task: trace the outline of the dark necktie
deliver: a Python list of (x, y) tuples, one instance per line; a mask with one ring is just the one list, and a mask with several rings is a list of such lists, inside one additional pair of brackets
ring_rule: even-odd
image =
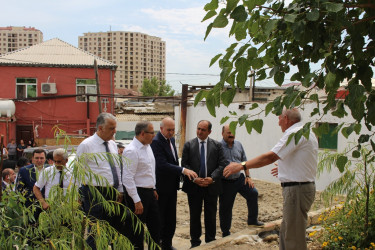
[(175, 161), (176, 161), (176, 159), (175, 155), (173, 151), (173, 147), (171, 143), (170, 139), (167, 139), (167, 141), (168, 145), (171, 150), (171, 152)]
[(60, 175), (59, 180), (59, 184), (60, 188), (63, 188), (63, 171), (61, 170), (59, 170)]
[(205, 178), (206, 177), (205, 156), (205, 152), (204, 143), (206, 142), (202, 141), (201, 140), (201, 145), (200, 162), (200, 168), (199, 175), (201, 178)]
[(108, 153), (109, 166), (110, 165), (113, 177), (114, 183), (113, 187), (117, 189), (119, 185), (119, 181), (116, 169), (115, 167), (113, 158), (109, 150), (108, 143), (106, 140), (103, 144), (104, 144), (106, 148), (106, 152)]

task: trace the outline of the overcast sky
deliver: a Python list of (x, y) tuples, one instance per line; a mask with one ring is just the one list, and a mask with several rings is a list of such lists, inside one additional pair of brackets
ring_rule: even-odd
[[(0, 15), (0, 26), (29, 26), (37, 28), (43, 32), (44, 40), (58, 38), (73, 45), (78, 47), (78, 37), (84, 33), (89, 32), (124, 31), (134, 31), (160, 37), (166, 42), (166, 76), (167, 82), (180, 92), (181, 88), (180, 83), (196, 85), (209, 84), (215, 84), (218, 80), (219, 70), (217, 66), (209, 67), (210, 60), (217, 54), (222, 53), (234, 41), (228, 38), (228, 29), (214, 29), (205, 42), (204, 38), (206, 27), (211, 21), (201, 22), (205, 14), (203, 7), (209, 1), (195, 0), (99, 0), (37, 0), (33, 1), (27, 0), (18, 0), (14, 1), (6, 1)], [(211, 74), (217, 76), (201, 75), (201, 74)]]

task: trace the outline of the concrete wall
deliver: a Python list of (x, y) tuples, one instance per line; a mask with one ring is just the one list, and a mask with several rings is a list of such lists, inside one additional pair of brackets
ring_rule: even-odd
[[(266, 104), (259, 104), (259, 108), (250, 111), (251, 103), (246, 105), (244, 109), (240, 110), (238, 104), (231, 104), (228, 108), (223, 105), (216, 110), (216, 117), (212, 117), (209, 113), (203, 101), (195, 107), (189, 106), (187, 110), (187, 116), (186, 120), (187, 124), (186, 141), (196, 137), (196, 126), (198, 122), (203, 119), (211, 121), (213, 125), (212, 132), (210, 137), (217, 140), (222, 140), (220, 120), (225, 116), (229, 115), (229, 111), (236, 111), (239, 117), (244, 114), (251, 114), (255, 116), (250, 119), (263, 119), (264, 122), (262, 134), (258, 134), (255, 130), (249, 135), (245, 126), (238, 127), (236, 131), (236, 139), (242, 143), (245, 149), (248, 160), (270, 150), (277, 142), (281, 138), (283, 133), (278, 125), (278, 117), (273, 114), (264, 117), (265, 114), (257, 115), (261, 109), (265, 109)], [(278, 180), (270, 174), (270, 170), (275, 166), (269, 164), (268, 166), (250, 171), (252, 176), (259, 179), (278, 183)], [(331, 182), (339, 176), (339, 172), (336, 170), (329, 174), (323, 173), (317, 180), (317, 189), (322, 190)], [(316, 106), (315, 104), (307, 104), (301, 112), (303, 117), (303, 122), (315, 122), (318, 117), (310, 118), (309, 115)], [(338, 136), (338, 152), (343, 151), (348, 145), (348, 143), (356, 140), (357, 136), (353, 134), (347, 139), (340, 134)], [(341, 119), (327, 115), (319, 121), (324, 122), (337, 123), (346, 122), (353, 122), (352, 118), (345, 118)], [(180, 107), (175, 108), (176, 129), (179, 129)], [(179, 140), (180, 131), (176, 130), (176, 139)], [(229, 119), (227, 123), (233, 120)]]

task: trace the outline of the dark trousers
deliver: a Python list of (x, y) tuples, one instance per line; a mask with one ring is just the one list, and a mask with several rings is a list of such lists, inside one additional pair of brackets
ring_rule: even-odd
[(172, 192), (158, 192), (159, 197), (158, 202), (160, 214), (161, 222), (161, 242), (162, 248), (169, 249), (172, 245), (172, 241), (176, 228), (176, 217), (177, 195), (177, 190), (173, 190)]
[[(137, 187), (137, 191), (142, 203), (143, 207), (143, 214), (137, 215), (140, 220), (146, 225), (149, 232), (153, 240), (156, 244), (160, 244), (160, 218), (157, 200), (155, 198), (153, 189), (141, 188)], [(141, 232), (134, 232), (133, 230), (133, 235), (130, 236), (129, 239), (132, 243), (136, 249), (144, 249), (144, 229), (145, 228), (141, 227)], [(126, 197), (130, 209), (134, 212), (135, 210), (134, 202), (128, 194)]]
[(219, 212), (220, 226), (222, 231), (223, 237), (230, 235), (230, 231), (232, 219), (232, 211), (234, 203), (237, 193), (239, 193), (246, 199), (248, 210), (248, 224), (251, 224), (257, 222), (258, 212), (258, 192), (256, 188), (250, 188), (248, 184), (245, 184), (245, 178), (242, 173), (239, 178), (235, 181), (229, 180), (222, 180), (223, 192), (219, 197)]
[[(82, 201), (82, 209), (90, 219), (94, 219), (103, 220), (107, 221), (110, 225), (120, 232), (122, 228), (121, 227), (121, 215), (109, 215), (107, 211), (105, 211), (103, 206), (94, 198), (88, 186), (84, 185), (79, 189)], [(112, 187), (91, 187), (97, 189), (103, 196), (105, 200), (110, 201), (116, 201), (116, 194), (113, 189), (111, 192)], [(95, 240), (93, 236), (89, 236), (87, 240), (87, 244), (93, 249), (97, 249), (96, 247)]]
[(190, 226), (191, 246), (194, 247), (199, 246), (201, 243), (200, 237), (202, 233), (201, 217), (202, 209), (202, 205), (204, 205), (204, 212), (205, 234), (205, 243), (215, 240), (216, 230), (216, 224), (217, 202), (218, 196), (207, 193), (207, 188), (199, 188), (199, 192), (188, 193), (188, 201), (190, 213)]

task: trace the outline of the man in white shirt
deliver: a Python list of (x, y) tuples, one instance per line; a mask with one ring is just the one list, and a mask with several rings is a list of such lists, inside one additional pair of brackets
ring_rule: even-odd
[[(96, 188), (103, 196), (106, 200), (122, 202), (123, 192), (119, 162), (116, 158), (118, 155), (116, 143), (112, 140), (114, 135), (116, 132), (116, 119), (111, 113), (102, 113), (97, 117), (96, 128), (96, 133), (92, 136), (84, 140), (77, 148), (77, 158), (79, 162), (89, 169), (95, 174), (99, 176), (99, 178), (92, 178), (85, 181), (86, 184), (81, 186), (80, 191), (83, 211), (91, 218), (95, 218), (101, 220), (105, 220), (120, 232), (120, 223), (119, 223), (121, 216), (118, 214), (109, 214), (91, 192), (89, 187)], [(87, 240), (87, 242), (91, 248), (96, 249), (95, 241), (92, 235)], [(118, 190), (119, 193), (113, 192), (113, 188)]]
[(279, 141), (270, 151), (257, 157), (242, 163), (230, 163), (224, 170), (224, 176), (226, 177), (243, 169), (257, 168), (265, 166), (278, 160), (278, 167), (274, 168), (271, 173), (279, 179), (281, 183), (284, 201), (283, 204), (283, 219), (280, 231), (280, 249), (285, 250), (302, 249), (307, 249), (306, 238), (307, 214), (315, 198), (315, 180), (317, 164), (318, 144), (315, 136), (311, 131), (308, 140), (303, 135), (296, 144), (294, 138), (287, 144), (289, 136), (303, 128), (301, 121), (301, 115), (297, 109), (285, 109), (279, 117), (279, 125), (284, 133), (283, 137)]
[[(124, 162), (123, 175), (123, 182), (127, 192), (127, 200), (129, 207), (139, 218), (142, 222), (146, 224), (151, 236), (155, 243), (159, 244), (160, 238), (160, 220), (157, 201), (158, 199), (158, 195), (156, 191), (155, 160), (153, 152), (150, 146), (155, 135), (154, 129), (152, 123), (145, 121), (143, 122), (137, 122), (135, 129), (135, 136), (133, 140), (125, 149), (123, 155), (129, 162), (127, 167)], [(130, 239), (136, 249), (143, 249), (143, 241), (144, 237), (142, 228), (141, 234), (135, 233)]]
[(65, 195), (70, 182), (72, 176), (70, 171), (66, 168), (66, 164), (68, 161), (68, 154), (63, 148), (59, 148), (53, 151), (54, 165), (45, 169), (40, 176), (38, 180), (35, 184), (33, 190), (35, 196), (41, 204), (43, 209), (44, 210), (48, 209), (49, 205), (44, 198), (40, 190), (45, 187), (45, 197), (47, 200), (50, 196), (51, 187), (58, 186), (63, 189)]

